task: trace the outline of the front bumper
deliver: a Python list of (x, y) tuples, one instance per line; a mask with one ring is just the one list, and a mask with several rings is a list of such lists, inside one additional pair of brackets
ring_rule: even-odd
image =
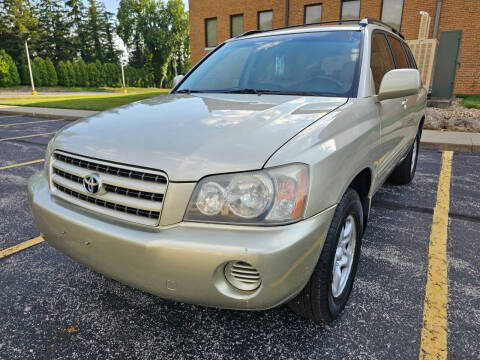
[[(118, 222), (106, 217), (83, 210), (51, 195), (44, 172), (39, 172), (29, 179), (28, 190), (36, 224), (46, 241), (64, 253), (109, 277), (164, 298), (185, 302), (225, 308), (257, 310), (271, 308), (288, 300), (297, 294), (308, 281), (317, 262), (334, 212), (334, 207), (308, 219), (291, 225), (271, 227), (260, 227), (204, 224), (182, 222), (176, 225), (153, 230)], [(255, 267), (260, 273), (262, 280), (260, 287), (252, 292), (244, 292), (233, 287), (225, 280), (224, 267), (231, 260), (245, 261)]]

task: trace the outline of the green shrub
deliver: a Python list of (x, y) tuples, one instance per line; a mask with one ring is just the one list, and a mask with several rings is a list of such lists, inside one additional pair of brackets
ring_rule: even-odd
[(121, 69), (119, 65), (117, 64), (110, 63), (106, 63), (104, 66), (105, 78), (106, 85), (112, 87), (121, 87)]
[(11, 57), (2, 49), (0, 52), (0, 86), (4, 87), (11, 86), (17, 86), (21, 83), (17, 68)]
[(30, 76), (28, 66), (27, 64), (23, 63), (20, 68), (21, 76), (21, 84), (24, 85), (30, 85)]
[(97, 79), (98, 84), (97, 86), (101, 87), (106, 86), (106, 79), (104, 71), (104, 67), (102, 63), (98, 60), (96, 60), (95, 63), (95, 65), (97, 69), (98, 77), (98, 81)]
[(65, 86), (69, 87), (77, 85), (76, 84), (76, 78), (75, 71), (73, 65), (70, 61), (67, 61), (65, 64), (66, 71), (67, 75), (67, 84), (66, 82)]
[(90, 86), (95, 87), (99, 87), (100, 85), (99, 76), (99, 72), (95, 63), (89, 63), (87, 66), (87, 70), (89, 81)]
[(47, 83), (46, 85), (50, 86), (54, 86), (58, 85), (58, 78), (57, 73), (53, 64), (50, 58), (48, 58), (45, 60), (47, 75)]
[(45, 62), (41, 57), (35, 57), (32, 64), (32, 70), (34, 81), (35, 86), (44, 86), (48, 85), (47, 70)]
[(83, 59), (79, 58), (75, 63), (74, 65), (76, 80), (76, 85), (79, 86), (85, 87), (89, 86), (89, 81), (87, 67)]
[(67, 84), (69, 83), (67, 70), (66, 67), (65, 63), (63, 61), (59, 61), (57, 65), (56, 72), (57, 72), (58, 80), (58, 84), (64, 86), (68, 86)]

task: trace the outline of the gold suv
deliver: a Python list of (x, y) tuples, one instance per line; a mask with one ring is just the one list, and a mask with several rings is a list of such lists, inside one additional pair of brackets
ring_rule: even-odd
[(332, 24), (313, 24), (266, 31), (247, 32), (216, 47), (184, 77), (177, 77), (169, 95), (134, 103), (78, 121), (66, 127), (49, 143), (44, 170), (29, 179), (29, 194), (37, 226), (48, 242), (73, 258), (112, 278), (165, 298), (217, 307), (250, 310), (267, 309), (286, 302), (299, 314), (317, 321), (329, 322), (336, 318), (348, 300), (360, 255), (361, 239), (367, 222), (372, 197), (386, 179), (399, 184), (409, 183), (414, 176), (426, 102), (426, 95), (412, 53), (399, 33), (382, 23), (366, 19)]

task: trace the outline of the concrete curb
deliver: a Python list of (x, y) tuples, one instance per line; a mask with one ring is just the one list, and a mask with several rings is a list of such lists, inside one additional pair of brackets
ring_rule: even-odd
[[(446, 150), (462, 152), (480, 152), (480, 133), (453, 132), (447, 131), (423, 130), (420, 148), (427, 149)], [(47, 118), (73, 120), (79, 119), (97, 114), (99, 112), (92, 111), (34, 107), (0, 105), (0, 113)]]
[(34, 107), (18, 106), (4, 105), (0, 105), (0, 113), (12, 115), (16, 115), (56, 119), (75, 120), (83, 118), (97, 114), (98, 112), (94, 111), (80, 110), (64, 109), (50, 108)]
[(424, 149), (432, 149), (465, 152), (480, 152), (480, 133), (453, 132), (447, 131), (423, 130), (420, 147)]

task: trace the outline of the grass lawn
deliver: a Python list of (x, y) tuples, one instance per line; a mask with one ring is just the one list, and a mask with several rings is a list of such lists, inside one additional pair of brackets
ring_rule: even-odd
[(480, 95), (465, 95), (461, 96), (463, 99), (460, 103), (461, 105), (466, 107), (469, 108), (473, 108), (480, 109)]
[(133, 88), (128, 90), (128, 94), (122, 94), (119, 88), (117, 93), (104, 93), (100, 92), (94, 95), (49, 96), (41, 96), (41, 91), (39, 96), (30, 96), (0, 97), (0, 105), (6, 105), (29, 106), (39, 107), (73, 109), (100, 111), (105, 110), (132, 102), (149, 98), (168, 93), (170, 89), (157, 89), (153, 88), (145, 89)]

